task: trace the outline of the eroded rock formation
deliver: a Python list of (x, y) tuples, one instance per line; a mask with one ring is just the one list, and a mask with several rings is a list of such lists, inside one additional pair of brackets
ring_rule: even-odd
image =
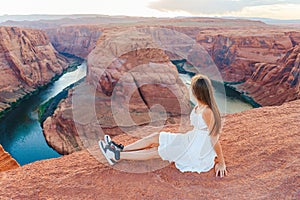
[[(292, 48), (299, 44), (300, 40), (300, 32), (286, 27), (281, 27), (271, 26), (258, 21), (221, 19), (201, 18), (196, 18), (192, 19), (187, 19), (155, 20), (146, 22), (150, 26), (174, 30), (187, 35), (205, 48), (217, 66), (225, 82), (249, 98), (253, 104), (266, 105), (278, 105), (295, 97), (287, 95), (284, 101), (281, 98), (277, 100), (275, 90), (277, 90), (277, 84), (271, 87), (264, 87), (265, 91), (269, 96), (258, 97), (260, 93), (254, 94), (251, 90), (257, 90), (258, 88), (248, 90), (249, 88), (240, 84), (247, 82), (251, 82), (251, 78), (256, 71), (259, 63), (263, 63), (273, 65), (279, 65), (279, 60)], [(97, 38), (104, 32), (109, 31), (121, 32), (132, 27), (145, 27), (145, 25), (139, 23), (133, 24), (130, 23), (125, 26), (110, 25), (104, 24), (101, 26), (69, 26), (46, 30), (55, 47), (60, 51), (77, 55), (81, 57), (86, 57), (96, 45)], [(170, 59), (184, 59), (179, 56), (172, 56), (169, 54)], [(286, 64), (281, 62), (280, 64), (284, 69)], [(284, 75), (278, 74), (278, 79)], [(173, 37), (167, 38), (171, 41)], [(254, 84), (258, 86), (259, 82)]]
[[(95, 101), (91, 101), (95, 113), (93, 117), (97, 118), (98, 122), (85, 122), (85, 124), (92, 123), (99, 124), (98, 129), (105, 127), (105, 131), (109, 130), (112, 135), (123, 132), (117, 126), (128, 127), (139, 125), (144, 125), (151, 122), (153, 117), (149, 116), (148, 111), (156, 104), (161, 104), (168, 113), (178, 114), (182, 113), (187, 114), (187, 105), (179, 98), (184, 92), (181, 85), (181, 81), (178, 81), (176, 69), (170, 62), (170, 56), (176, 56), (167, 52), (155, 44), (151, 43), (148, 35), (142, 33), (148, 32), (142, 28), (140, 32), (126, 31), (117, 28), (105, 31), (94, 50), (90, 54), (88, 58), (88, 68), (87, 83), (78, 87), (75, 93), (84, 106), (77, 106), (72, 105), (73, 92), (69, 98), (59, 106), (55, 115), (44, 122), (44, 129), (47, 140), (55, 149), (64, 154), (73, 152), (83, 148), (82, 139), (74, 122), (74, 112), (92, 121), (92, 115), (83, 114), (90, 105), (83, 103), (86, 101), (84, 93), (88, 91), (88, 95), (96, 97)], [(235, 33), (236, 29), (215, 35), (208, 31), (199, 33), (195, 40), (204, 47), (214, 60), (224, 79), (242, 93), (261, 105), (279, 105), (287, 101), (299, 99), (299, 71), (298, 46), (292, 47), (298, 42), (298, 32), (279, 33), (271, 29), (266, 30), (267, 35), (259, 34), (251, 36), (256, 30), (251, 33), (242, 31)], [(177, 39), (165, 37), (166, 32), (163, 28), (161, 32), (152, 32), (158, 35), (159, 43), (175, 44)], [(102, 135), (101, 130), (90, 127), (83, 132), (94, 132), (94, 135)], [(208, 68), (210, 64), (205, 65), (200, 63), (200, 68)], [(178, 31), (188, 30), (178, 28)], [(191, 35), (195, 33), (188, 29)], [(284, 95), (280, 95), (284, 89)], [(288, 48), (293, 48), (287, 52)]]
[(11, 155), (5, 151), (1, 145), (0, 143), (0, 172), (2, 171), (11, 170), (9, 169), (14, 169), (20, 166), (16, 161), (16, 160), (11, 157)]
[(104, 38), (96, 47), (88, 57), (88, 67), (87, 82), (77, 87), (70, 93), (69, 98), (61, 103), (58, 107), (53, 116), (48, 118), (44, 123), (44, 134), (49, 144), (62, 154), (68, 154), (87, 146), (82, 143), (83, 138), (89, 140), (93, 143), (103, 136), (103, 131), (107, 132), (111, 135), (120, 134), (124, 131), (119, 129), (128, 129), (165, 121), (169, 118), (176, 117), (183, 115), (189, 115), (190, 110), (188, 90), (179, 78), (177, 70), (163, 50), (156, 48), (150, 38), (139, 32), (130, 31), (127, 35), (109, 35), (113, 38)]
[(235, 35), (232, 33), (228, 33), (224, 32), (226, 33), (214, 35), (198, 34), (197, 41), (204, 46), (212, 57), (215, 63), (218, 67), (223, 76), (224, 81), (229, 82), (243, 82), (249, 78), (253, 73), (254, 68), (253, 64), (260, 62), (273, 63), (283, 55), (289, 49), (293, 47), (290, 38), (283, 33), (275, 34), (268, 33), (268, 32), (257, 35), (252, 35), (245, 32), (241, 32)]
[(63, 26), (58, 28), (46, 29), (45, 30), (45, 31), (49, 37), (50, 41), (57, 51), (70, 54), (75, 55), (82, 58), (86, 58), (88, 54), (92, 51), (95, 46), (98, 39), (102, 32), (103, 27), (102, 29), (100, 26), (86, 25), (79, 25), (75, 26)]
[(263, 105), (279, 105), (285, 102), (294, 100), (300, 98), (300, 46), (296, 44), (296, 46), (292, 48), (279, 60), (275, 64), (265, 63), (258, 63), (254, 65), (256, 70), (249, 79), (239, 87), (242, 90), (247, 92), (247, 95), (251, 96), (255, 101)]
[[(247, 32), (241, 30), (237, 32), (230, 31), (215, 35), (211, 35), (211, 33), (199, 33), (196, 40), (205, 47), (218, 67), (222, 75), (223, 79), (243, 94), (251, 98), (257, 103), (263, 106), (268, 105), (279, 105), (284, 102), (293, 100), (299, 98), (299, 87), (298, 83), (299, 75), (299, 63), (297, 58), (298, 54), (300, 32), (278, 32), (272, 30), (265, 30), (261, 33)], [(283, 87), (287, 94), (281, 96)]]
[[(297, 199), (299, 195), (299, 184), (300, 180), (299, 173), (300, 163), (299, 150), (300, 99), (278, 106), (264, 107), (226, 116), (221, 138), (220, 137), (229, 173), (228, 177), (222, 179), (216, 178), (213, 170), (206, 173), (180, 173), (173, 164), (155, 171), (144, 173), (129, 173), (114, 169), (107, 165), (97, 145), (94, 147), (95, 155), (100, 157), (96, 159), (87, 151), (78, 152), (57, 159), (45, 160), (26, 165), (15, 170), (0, 173), (0, 197), (6, 199), (35, 198), (70, 199), (97, 199), (101, 198), (120, 199), (250, 199), (254, 198), (261, 199)], [(133, 140), (131, 136), (119, 137), (114, 138), (125, 145)], [(133, 162), (127, 164), (138, 172), (145, 165)]]
[(13, 27), (0, 27), (0, 65), (1, 69), (0, 76), (0, 112), (11, 106), (11, 104), (40, 87), (50, 82), (53, 77), (62, 73), (64, 69), (68, 66), (66, 60), (57, 53), (44, 33), (40, 30), (24, 29)]

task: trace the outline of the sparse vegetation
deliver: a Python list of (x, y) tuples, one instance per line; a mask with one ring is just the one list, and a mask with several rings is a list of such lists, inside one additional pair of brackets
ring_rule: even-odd
[(61, 100), (67, 98), (69, 89), (70, 89), (83, 82), (84, 78), (83, 78), (78, 81), (70, 85), (64, 89), (58, 94), (50, 99), (46, 102), (40, 105), (38, 109), (38, 119), (41, 124), (50, 116), (53, 115), (54, 112)]

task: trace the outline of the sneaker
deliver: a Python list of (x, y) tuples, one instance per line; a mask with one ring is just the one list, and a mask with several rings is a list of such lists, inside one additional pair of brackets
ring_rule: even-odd
[(114, 147), (115, 146), (104, 144), (106, 143), (102, 140), (99, 141), (99, 146), (105, 158), (106, 158), (110, 165), (112, 165), (116, 164), (116, 163), (120, 158), (120, 151)]
[(112, 141), (109, 135), (104, 135), (104, 140), (106, 144), (106, 145), (113, 146), (120, 151), (123, 151), (124, 147), (124, 145), (115, 143), (113, 140)]

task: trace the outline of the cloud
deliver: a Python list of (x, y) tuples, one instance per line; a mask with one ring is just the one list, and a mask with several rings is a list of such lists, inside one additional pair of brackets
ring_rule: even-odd
[(273, 5), (265, 5), (246, 7), (241, 10), (242, 11), (232, 12), (228, 14), (231, 16), (252, 17), (272, 18), (277, 19), (287, 19), (285, 20), (292, 19), (300, 19), (300, 11), (299, 13), (300, 8), (300, 4), (275, 4)]
[(195, 15), (204, 14), (222, 14), (241, 11), (245, 8), (249, 7), (262, 6), (266, 6), (278, 4), (299, 4), (299, 0), (157, 0), (149, 4), (149, 8), (150, 8), (165, 12), (185, 12), (190, 13)]

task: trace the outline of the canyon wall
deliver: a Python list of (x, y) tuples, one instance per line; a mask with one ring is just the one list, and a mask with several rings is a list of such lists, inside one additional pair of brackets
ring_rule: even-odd
[(53, 77), (62, 73), (64, 69), (66, 69), (68, 65), (66, 60), (58, 54), (51, 44), (45, 33), (39, 30), (28, 29), (24, 29), (13, 27), (0, 27), (0, 69), (1, 67), (0, 76), (0, 112), (10, 107), (14, 103), (28, 94), (34, 91), (39, 87), (49, 83)]
[(102, 28), (100, 26), (86, 25), (78, 25), (76, 26), (63, 26), (58, 28), (46, 29), (45, 30), (45, 31), (49, 37), (50, 41), (57, 51), (70, 54), (75, 55), (82, 58), (86, 58), (88, 54), (92, 51), (95, 46), (98, 39), (102, 32)]
[(260, 62), (270, 63), (274, 63), (291, 48), (294, 47), (288, 35), (281, 33), (274, 33), (267, 31), (260, 33), (249, 33), (240, 29), (239, 32), (225, 31), (220, 34), (218, 32), (213, 34), (211, 32), (207, 33), (199, 33), (197, 37), (197, 42), (204, 46), (212, 57), (222, 74), (224, 81), (229, 82), (243, 82), (250, 77), (255, 69), (253, 65)]
[(250, 78), (240, 85), (237, 86), (239, 90), (247, 92), (247, 95), (252, 97), (255, 101), (263, 105), (280, 105), (285, 102), (291, 101), (300, 98), (300, 46), (296, 44), (296, 46), (292, 48), (280, 59), (275, 63), (257, 63), (254, 65), (255, 69), (254, 73), (252, 74)]
[[(93, 157), (88, 151), (81, 151), (59, 158), (35, 162), (14, 170), (0, 173), (0, 199), (7, 199), (64, 199), (176, 199), (299, 199), (300, 191), (299, 185), (300, 179), (299, 173), (300, 163), (299, 150), (300, 99), (279, 106), (265, 107), (250, 110), (240, 113), (226, 115), (222, 134), (220, 138), (227, 166), (228, 176), (222, 179), (216, 178), (213, 169), (205, 173), (182, 173), (172, 164), (160, 169), (145, 173), (129, 173), (108, 166), (96, 143), (94, 151), (98, 158)], [(138, 172), (145, 167), (144, 163), (132, 162), (125, 165), (121, 161), (118, 165), (129, 167)], [(125, 144), (135, 141), (131, 136), (123, 137), (116, 136), (114, 139)], [(167, 131), (174, 131), (170, 127)]]
[[(277, 93), (273, 92), (282, 86), (275, 84), (272, 86), (264, 87), (261, 82), (252, 84), (253, 88), (249, 89), (249, 83), (251, 82), (253, 75), (260, 76), (261, 74), (255, 73), (261, 65), (265, 64), (282, 66), (280, 68), (285, 68), (291, 61), (284, 63), (280, 61), (285, 55), (300, 42), (300, 31), (290, 29), (286, 27), (272, 26), (258, 21), (240, 20), (200, 18), (193, 19), (181, 19), (157, 20), (156, 23), (149, 21), (146, 23), (150, 26), (177, 31), (186, 35), (204, 47), (218, 68), (225, 82), (243, 95), (251, 103), (258, 105), (279, 105), (294, 98), (294, 96), (285, 96), (285, 98), (276, 99)], [(132, 24), (129, 23), (123, 26), (102, 24), (102, 26), (98, 25), (92, 26), (68, 26), (51, 29), (45, 29), (57, 51), (73, 54), (85, 58), (92, 50), (96, 46), (98, 37), (104, 32), (121, 32), (135, 27), (142, 28), (146, 26), (140, 23)], [(171, 59), (185, 59), (177, 55), (172, 56), (166, 52)], [(262, 93), (258, 93), (252, 91), (262, 91), (262, 87), (265, 91), (265, 95), (258, 97)], [(286, 80), (281, 78), (286, 75), (278, 74), (277, 79)], [(287, 92), (291, 95), (295, 93), (293, 87), (291, 92)], [(198, 66), (204, 65), (205, 61)], [(172, 41), (171, 36), (168, 40)]]
[(11, 170), (9, 169), (14, 169), (20, 166), (15, 159), (12, 158), (10, 154), (5, 151), (1, 145), (0, 143), (0, 172), (2, 171)]
[[(224, 81), (229, 85), (233, 87), (244, 95), (251, 98), (255, 102), (263, 106), (270, 105), (279, 105), (285, 102), (299, 98), (299, 69), (298, 48), (300, 32), (284, 32), (284, 30), (272, 30), (267, 29), (260, 32), (255, 32), (259, 30), (243, 31), (244, 30), (234, 31), (229, 30), (219, 34), (212, 34), (210, 31), (197, 34), (197, 41), (205, 47), (218, 67), (222, 75)], [(285, 95), (282, 95), (284, 89)]]

